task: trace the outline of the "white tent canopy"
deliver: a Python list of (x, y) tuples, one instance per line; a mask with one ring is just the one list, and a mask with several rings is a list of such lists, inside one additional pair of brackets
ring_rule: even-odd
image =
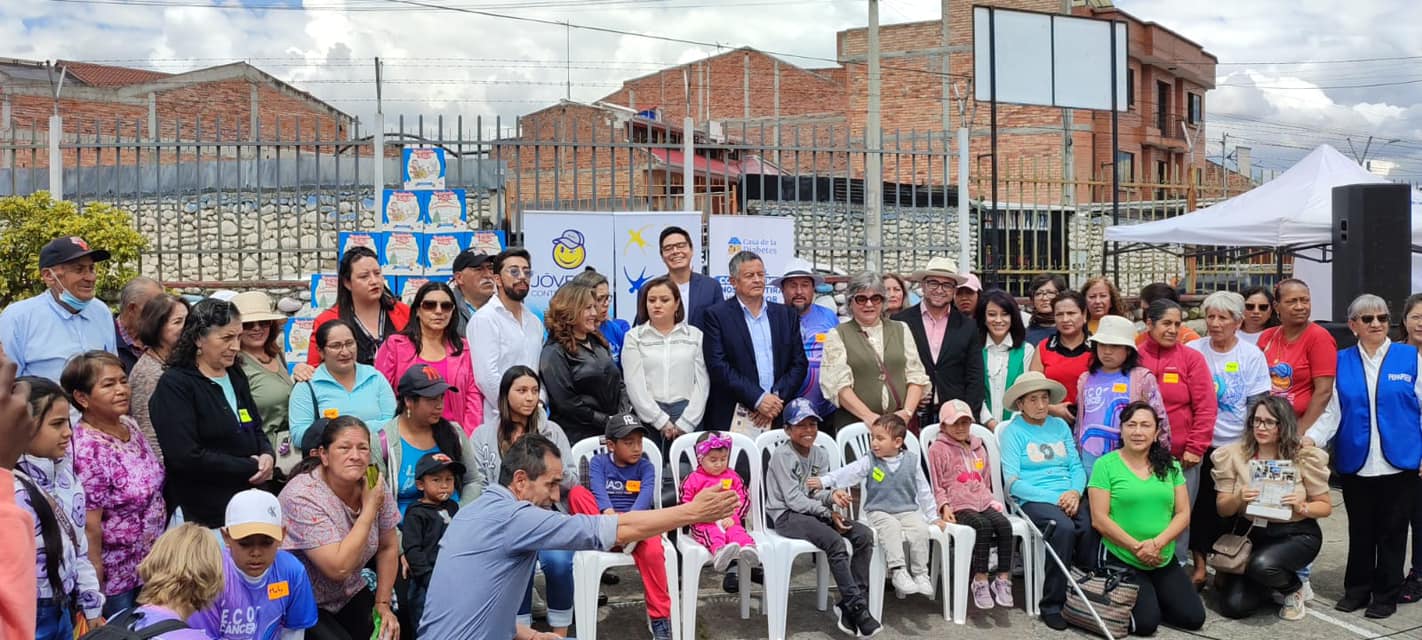
[(1171, 244), (1279, 247), (1305, 247), (1331, 243), (1332, 215), (1332, 189), (1337, 186), (1368, 183), (1384, 183), (1388, 180), (1371, 173), (1329, 145), (1323, 144), (1275, 179), (1240, 195), (1192, 213), (1149, 223), (1108, 227), (1105, 234), (1108, 241)]

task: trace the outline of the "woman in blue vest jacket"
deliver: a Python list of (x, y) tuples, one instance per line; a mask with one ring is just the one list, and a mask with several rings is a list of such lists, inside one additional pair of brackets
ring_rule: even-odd
[(1336, 469), (1342, 477), (1342, 491), (1348, 510), (1349, 550), (1344, 582), (1345, 593), (1334, 608), (1348, 613), (1365, 607), (1368, 618), (1386, 618), (1395, 612), (1401, 588), (1410, 510), (1395, 507), (1416, 504), (1422, 458), (1422, 380), (1419, 376), (1419, 349), (1403, 343), (1392, 343), (1388, 338), (1389, 319), (1387, 303), (1375, 295), (1362, 294), (1348, 306), (1348, 325), (1358, 339), (1358, 344), (1339, 353), (1333, 396), (1322, 417), (1308, 431), (1306, 443), (1324, 446), (1333, 441)]

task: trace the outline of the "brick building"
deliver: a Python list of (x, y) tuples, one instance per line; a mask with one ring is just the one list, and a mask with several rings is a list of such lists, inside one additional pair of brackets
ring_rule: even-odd
[[(60, 60), (53, 74), (63, 67), (65, 76), (57, 107), (63, 122), (65, 142), (182, 141), (251, 141), (255, 131), (263, 140), (343, 140), (350, 137), (355, 118), (247, 63), (240, 62), (174, 74), (148, 70)], [(42, 62), (0, 58), (0, 140), (20, 144), (44, 143), (48, 134), (48, 120), (56, 108), (50, 72)], [(115, 163), (116, 154), (80, 153), (66, 148), (66, 167)], [(17, 168), (47, 166), (47, 156), (18, 153), (10, 160), (0, 155), (0, 166), (9, 161)]]

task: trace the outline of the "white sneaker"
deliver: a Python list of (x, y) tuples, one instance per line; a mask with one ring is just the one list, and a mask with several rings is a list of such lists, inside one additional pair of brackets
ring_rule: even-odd
[(740, 546), (736, 543), (728, 543), (716, 552), (713, 562), (716, 571), (723, 573), (727, 570), (733, 561), (735, 561), (740, 551)]
[(1303, 580), (1302, 585), (1298, 592), (1303, 602), (1310, 602), (1314, 600), (1314, 593), (1311, 587), (1311, 584), (1309, 580)]
[(638, 543), (637, 541), (633, 541), (627, 543), (622, 546), (622, 552), (631, 555), (634, 551)]
[(906, 570), (902, 568), (898, 568), (893, 571), (891, 579), (894, 588), (896, 592), (897, 597), (901, 599), (912, 593), (918, 593), (918, 586), (914, 580)]
[(1289, 595), (1284, 598), (1283, 605), (1278, 613), (1280, 618), (1291, 621), (1296, 621), (1305, 617), (1306, 613), (1306, 608), (1305, 601), (1301, 591)]
[(739, 557), (740, 563), (744, 566), (755, 566), (760, 564), (757, 548), (750, 546), (740, 548)]
[(917, 587), (917, 592), (922, 595), (933, 598), (935, 594), (935, 587), (928, 574), (924, 573), (914, 576), (914, 581)]

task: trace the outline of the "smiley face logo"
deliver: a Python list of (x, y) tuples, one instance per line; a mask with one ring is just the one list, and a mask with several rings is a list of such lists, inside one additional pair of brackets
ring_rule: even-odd
[(575, 269), (583, 264), (586, 256), (585, 239), (582, 233), (573, 229), (568, 229), (558, 238), (553, 240), (552, 258), (557, 266), (564, 269)]

